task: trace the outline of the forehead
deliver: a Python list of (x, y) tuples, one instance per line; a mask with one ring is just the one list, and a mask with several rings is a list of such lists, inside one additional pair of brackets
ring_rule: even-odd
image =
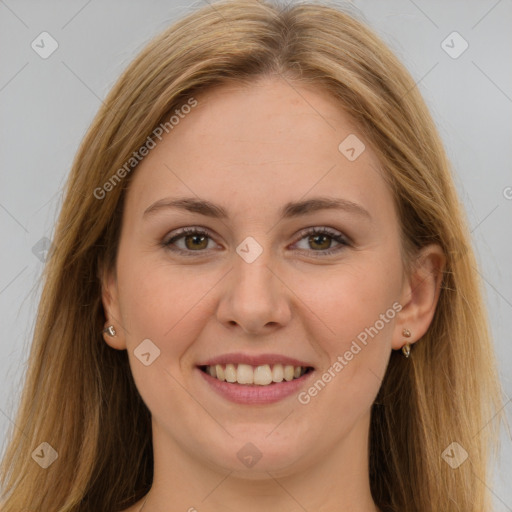
[(374, 202), (382, 208), (392, 200), (383, 178), (379, 162), (362, 135), (338, 102), (322, 89), (288, 82), (281, 78), (265, 78), (247, 86), (231, 84), (218, 87), (195, 96), (197, 104), (188, 114), (181, 114), (179, 121), (138, 166), (128, 194), (128, 205), (139, 210), (166, 195), (193, 195), (218, 202), (227, 201), (234, 208), (249, 204), (264, 208), (297, 199), (310, 193), (331, 194), (337, 192), (349, 200)]

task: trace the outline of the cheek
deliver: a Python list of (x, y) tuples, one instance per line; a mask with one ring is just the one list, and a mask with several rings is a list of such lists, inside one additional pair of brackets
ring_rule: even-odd
[(332, 357), (349, 348), (352, 340), (359, 338), (362, 342), (368, 329), (375, 326), (379, 332), (371, 339), (380, 339), (389, 338), (395, 316), (400, 287), (400, 264), (383, 264), (378, 261), (372, 261), (369, 257), (364, 262), (362, 257), (359, 263), (335, 266), (329, 272), (324, 268), (315, 274), (311, 273), (306, 277), (302, 276), (297, 282), (296, 288), (303, 301), (320, 320), (326, 328), (321, 330), (324, 334), (324, 348)]
[[(304, 403), (311, 399), (319, 415), (324, 410), (335, 410), (353, 420), (368, 408), (376, 396), (386, 369), (391, 351), (392, 334), (396, 316), (402, 306), (396, 301), (399, 297), (401, 268), (400, 259), (395, 256), (387, 259), (360, 258), (357, 263), (333, 267), (328, 276), (312, 275), (302, 277), (297, 289), (301, 289), (301, 298), (322, 322), (326, 328), (316, 332), (310, 332), (311, 339), (315, 340), (318, 348), (325, 356), (325, 366), (319, 371), (319, 378), (323, 382), (307, 391), (308, 395), (302, 397)], [(385, 266), (380, 261), (388, 261)]]
[(315, 286), (310, 286), (310, 299), (307, 303), (330, 329), (321, 329), (326, 335), (314, 337), (318, 348), (325, 356), (325, 365), (319, 369), (317, 379), (298, 397), (300, 403), (306, 405), (305, 414), (309, 417), (321, 418), (322, 428), (340, 434), (351, 428), (360, 417), (367, 413), (379, 390), (391, 354), (391, 340), (397, 304), (393, 307), (395, 294), (391, 293), (384, 280), (377, 279), (377, 275), (358, 273), (341, 275), (338, 271), (338, 277), (332, 279), (324, 294), (320, 294)]
[(213, 313), (208, 308), (208, 292), (212, 290), (219, 279), (216, 273), (206, 273), (193, 266), (186, 268), (149, 258), (126, 258), (118, 273), (121, 310), (124, 324), (127, 328), (127, 346), (133, 350), (143, 339), (150, 338), (161, 350), (162, 361), (168, 357), (175, 365), (181, 355), (199, 334), (206, 318)]
[[(123, 264), (119, 265), (118, 278), (122, 319), (127, 328), (126, 341), (133, 378), (143, 399), (152, 412), (165, 411), (171, 406), (183, 414), (191, 404), (190, 396), (184, 390), (182, 367), (191, 361), (186, 356), (190, 347), (199, 336), (205, 321), (212, 313), (208, 308), (207, 294), (218, 280), (213, 276), (198, 272), (192, 267), (186, 270), (166, 263), (151, 261), (151, 258), (125, 258)], [(145, 362), (142, 354), (150, 353)]]

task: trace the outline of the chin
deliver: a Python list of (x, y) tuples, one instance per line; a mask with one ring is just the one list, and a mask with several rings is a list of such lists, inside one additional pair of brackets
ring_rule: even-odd
[(250, 429), (244, 428), (244, 434), (237, 435), (232, 429), (233, 438), (215, 446), (210, 444), (208, 449), (210, 453), (209, 460), (226, 470), (235, 472), (239, 478), (255, 480), (269, 479), (269, 473), (275, 476), (285, 476), (300, 469), (301, 463), (305, 458), (308, 450), (304, 441), (294, 440), (284, 441), (282, 434), (271, 439), (272, 435), (268, 435), (271, 429), (265, 428), (258, 429), (254, 428)]

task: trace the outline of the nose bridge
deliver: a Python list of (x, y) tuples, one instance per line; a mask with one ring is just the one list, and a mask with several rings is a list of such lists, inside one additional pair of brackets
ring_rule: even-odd
[(276, 294), (280, 294), (275, 282), (275, 277), (269, 269), (271, 258), (269, 251), (264, 252), (253, 261), (249, 262), (238, 256), (235, 259), (233, 274), (232, 290), (238, 302), (245, 307), (249, 307), (256, 308), (262, 311), (266, 309), (270, 311), (277, 299)]
[(256, 261), (249, 263), (240, 258), (236, 258), (233, 271), (233, 291), (239, 295), (252, 295), (256, 298), (260, 297), (271, 301), (275, 292), (275, 279), (272, 273), (269, 269), (270, 257), (261, 255)]
[(245, 243), (241, 243), (237, 248), (237, 254), (234, 255), (233, 268), (224, 289), (218, 313), (219, 320), (225, 323), (235, 323), (248, 331), (255, 331), (269, 325), (286, 324), (291, 316), (285, 287), (268, 267), (272, 267), (272, 253), (258, 244), (260, 249), (255, 246), (253, 241), (249, 240)]
[(244, 293), (253, 288), (254, 293), (262, 292), (271, 295), (273, 283), (273, 275), (268, 268), (272, 263), (273, 256), (270, 246), (270, 238), (263, 235), (258, 237), (259, 241), (251, 236), (246, 237), (236, 248), (236, 255), (234, 255), (234, 262), (233, 276), (235, 286), (241, 285), (241, 289)]

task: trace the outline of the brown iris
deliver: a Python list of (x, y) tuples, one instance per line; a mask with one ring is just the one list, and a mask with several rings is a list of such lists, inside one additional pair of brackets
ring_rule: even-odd
[(330, 248), (331, 241), (331, 237), (327, 235), (321, 234), (317, 234), (309, 236), (308, 241), (311, 244), (316, 244), (321, 245), (321, 247), (317, 247), (318, 249), (323, 250)]
[(208, 242), (208, 236), (204, 235), (192, 234), (194, 235), (187, 235), (185, 238), (185, 246), (189, 249), (193, 250), (198, 249), (206, 249)]

